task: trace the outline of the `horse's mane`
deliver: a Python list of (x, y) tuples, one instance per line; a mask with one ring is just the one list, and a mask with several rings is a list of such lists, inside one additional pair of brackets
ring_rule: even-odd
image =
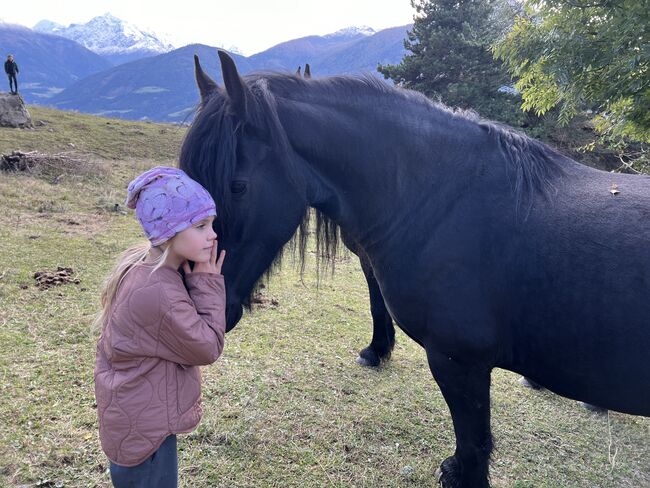
[[(491, 134), (510, 166), (513, 175), (511, 179), (518, 210), (526, 204), (526, 216), (530, 209), (533, 194), (538, 192), (544, 194), (552, 187), (552, 175), (558, 168), (557, 153), (547, 146), (507, 126), (481, 119), (474, 111), (452, 109), (426, 98), (423, 94), (390, 86), (371, 75), (341, 76), (305, 80), (299, 76), (272, 72), (263, 72), (242, 77), (248, 89), (247, 116), (252, 126), (264, 128), (275, 151), (280, 157), (288, 177), (300, 188), (299, 171), (295, 171), (289, 140), (277, 112), (277, 99), (298, 100), (306, 103), (327, 99), (338, 100), (347, 106), (368, 106), (368, 99), (380, 100), (384, 103), (394, 103), (398, 113), (403, 113), (406, 104), (426, 110), (434, 117), (453, 121), (467, 128), (479, 126)], [(235, 173), (237, 142), (241, 132), (241, 122), (232, 115), (228, 97), (220, 89), (199, 107), (193, 125), (187, 133), (182, 145), (179, 159), (181, 168), (204, 185), (215, 198), (219, 210), (223, 217), (216, 220), (223, 227), (232, 208), (230, 183)], [(292, 250), (295, 258), (297, 251), (301, 274), (305, 267), (305, 257), (311, 217), (315, 218), (315, 235), (317, 266), (319, 271), (328, 267), (333, 271), (336, 255), (340, 247), (340, 231), (332, 220), (317, 210), (310, 210), (305, 199), (305, 214), (297, 232), (287, 247)], [(267, 271), (267, 278), (283, 260), (281, 251)], [(228, 230), (222, 227), (220, 233)]]
[(553, 189), (552, 177), (562, 169), (558, 161), (564, 157), (548, 146), (504, 124), (483, 119), (474, 110), (453, 109), (439, 102), (433, 101), (421, 93), (411, 90), (405, 90), (390, 85), (369, 74), (338, 76), (308, 80), (295, 76), (271, 72), (252, 75), (247, 78), (254, 84), (263, 80), (269, 86), (273, 96), (291, 99), (299, 98), (301, 102), (317, 101), (325, 99), (337, 101), (348, 108), (357, 104), (362, 107), (373, 106), (367, 102), (373, 98), (384, 103), (388, 102), (394, 105), (396, 114), (404, 112), (407, 104), (427, 111), (433, 117), (442, 122), (451, 120), (458, 125), (459, 132), (474, 125), (485, 129), (493, 138), (509, 165), (512, 187), (515, 194), (518, 214), (525, 219), (530, 211), (535, 193), (546, 194)]

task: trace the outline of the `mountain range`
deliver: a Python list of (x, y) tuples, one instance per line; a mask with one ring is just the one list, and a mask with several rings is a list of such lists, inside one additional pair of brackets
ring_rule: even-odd
[(43, 103), (50, 98), (76, 82), (94, 73), (111, 68), (110, 62), (76, 42), (56, 35), (39, 33), (19, 25), (4, 23), (0, 23), (0, 44), (4, 52), (3, 57), (10, 53), (14, 55), (20, 71), (18, 76), (19, 90), (30, 103)]
[(33, 27), (34, 31), (43, 33), (52, 34), (74, 40), (88, 49), (105, 58), (115, 65), (171, 51), (175, 47), (170, 43), (154, 33), (141, 30), (133, 24), (122, 20), (106, 12), (104, 15), (95, 17), (85, 24), (72, 24), (66, 27), (48, 20), (42, 20)]
[[(194, 44), (175, 49), (169, 44), (107, 14), (81, 26), (73, 25), (66, 28), (48, 21), (42, 21), (37, 24), (38, 31), (19, 26), (0, 23), (0, 44), (14, 54), (21, 70), (19, 77), (19, 88), (27, 102), (125, 119), (182, 122), (190, 119), (198, 102), (198, 95), (194, 80), (193, 54), (198, 54), (205, 70), (218, 82), (222, 83), (216, 47)], [(295, 72), (298, 66), (311, 63), (313, 76), (369, 72), (378, 76), (376, 65), (399, 63), (405, 53), (403, 42), (410, 25), (376, 31), (366, 27), (350, 27), (325, 36), (309, 36), (285, 42), (248, 57), (230, 52), (241, 74), (262, 70)], [(63, 36), (76, 37), (85, 45)], [(137, 59), (125, 62), (129, 55)]]

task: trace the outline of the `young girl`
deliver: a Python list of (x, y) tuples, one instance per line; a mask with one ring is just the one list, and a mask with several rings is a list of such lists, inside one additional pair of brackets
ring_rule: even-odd
[[(95, 385), (101, 445), (110, 461), (111, 478), (115, 487), (177, 487), (176, 433), (192, 432), (201, 419), (199, 366), (213, 363), (222, 353), (225, 330), (225, 288), (221, 268), (226, 254), (223, 250), (217, 261), (217, 238), (211, 224), (216, 214), (215, 203), (207, 191), (178, 168), (156, 167), (144, 173), (131, 182), (128, 188), (127, 206), (136, 210), (136, 215), (149, 241), (146, 245), (133, 247), (124, 252), (105, 283), (101, 298), (103, 308), (96, 322), (102, 331), (97, 345)], [(188, 261), (196, 263), (191, 270)]]

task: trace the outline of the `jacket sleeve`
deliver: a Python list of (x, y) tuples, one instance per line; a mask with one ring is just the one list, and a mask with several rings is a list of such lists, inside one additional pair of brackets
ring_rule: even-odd
[(168, 302), (168, 310), (161, 324), (157, 347), (156, 355), (173, 362), (183, 365), (191, 366), (212, 364), (223, 352), (225, 329), (225, 303), (226, 297), (224, 279), (221, 274), (195, 272), (187, 275), (185, 281), (187, 292), (173, 292), (164, 294)]

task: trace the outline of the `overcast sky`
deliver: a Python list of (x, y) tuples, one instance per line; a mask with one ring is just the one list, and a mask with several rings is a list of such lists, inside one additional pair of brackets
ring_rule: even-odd
[(21, 0), (14, 2), (2, 0), (3, 6), (0, 16), (5, 22), (21, 24), (30, 28), (40, 20), (47, 19), (67, 26), (71, 23), (84, 23), (94, 17), (108, 12), (141, 28), (165, 36), (176, 48), (195, 42), (228, 48), (235, 46), (248, 56), (281, 42), (312, 34), (319, 35), (330, 33), (349, 26), (369, 26), (376, 30), (412, 23), (414, 11), (409, 0), (246, 0), (213, 1), (187, 0), (167, 2), (148, 0)]

